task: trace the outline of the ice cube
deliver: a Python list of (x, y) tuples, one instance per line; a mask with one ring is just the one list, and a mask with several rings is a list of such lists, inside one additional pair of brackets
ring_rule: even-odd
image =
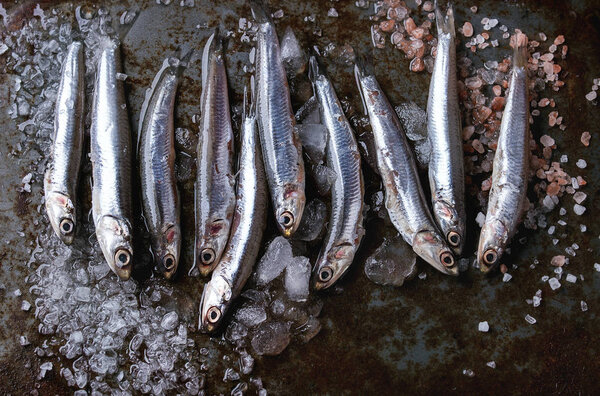
[(325, 203), (318, 199), (312, 199), (305, 207), (299, 227), (294, 235), (294, 239), (305, 241), (314, 241), (320, 234), (326, 221), (327, 211)]
[(161, 321), (161, 327), (166, 330), (172, 330), (176, 328), (179, 322), (179, 318), (177, 312), (176, 314), (175, 310), (164, 315)]
[(240, 353), (239, 363), (240, 369), (240, 371), (245, 375), (247, 375), (251, 373), (253, 369), (254, 365), (254, 358), (248, 353), (244, 350), (243, 349)]
[(285, 31), (280, 43), (281, 53), (281, 57), (285, 68), (289, 78), (294, 78), (296, 75), (301, 73), (305, 70), (307, 62), (307, 58), (294, 33), (289, 25), (285, 30)]
[(76, 301), (83, 302), (89, 302), (90, 300), (90, 292), (91, 292), (89, 287), (77, 287), (73, 295)]
[(267, 316), (264, 307), (260, 306), (243, 306), (236, 312), (235, 317), (240, 323), (249, 328), (253, 328), (266, 320)]
[(377, 284), (384, 285), (402, 286), (406, 279), (410, 279), (415, 276), (417, 271), (416, 262), (416, 256), (412, 248), (404, 241), (400, 235), (386, 239), (366, 261), (364, 268), (365, 275), (373, 282)]
[(287, 265), (292, 261), (293, 257), (291, 246), (288, 240), (282, 236), (278, 236), (270, 243), (264, 255), (260, 260), (256, 270), (257, 285), (266, 285), (279, 276)]
[(314, 164), (319, 164), (323, 162), (327, 140), (327, 128), (322, 124), (314, 124), (305, 123), (297, 125), (297, 126), (300, 139), (305, 150), (310, 160)]
[(286, 348), (290, 341), (289, 324), (282, 322), (263, 322), (254, 332), (251, 343), (253, 348), (258, 355), (267, 355), (272, 356), (280, 354)]
[(479, 322), (478, 326), (478, 330), (481, 332), (488, 332), (490, 327), (487, 321), (482, 321), (484, 322)]
[(309, 284), (311, 269), (311, 265), (309, 260), (307, 257), (299, 256), (293, 258), (286, 268), (285, 279), (285, 288), (287, 296), (294, 301), (306, 301), (309, 294)]
[(395, 110), (404, 128), (407, 137), (413, 141), (420, 141), (427, 138), (427, 113), (414, 102), (406, 102), (396, 106)]
[(311, 174), (315, 180), (316, 185), (318, 193), (322, 196), (326, 195), (330, 190), (332, 185), (335, 181), (337, 176), (334, 170), (330, 168), (325, 165), (318, 164), (316, 165), (311, 165), (310, 170)]
[(298, 328), (299, 332), (297, 336), (299, 340), (305, 343), (309, 342), (310, 340), (318, 334), (321, 329), (321, 325), (319, 320), (311, 315), (306, 323)]

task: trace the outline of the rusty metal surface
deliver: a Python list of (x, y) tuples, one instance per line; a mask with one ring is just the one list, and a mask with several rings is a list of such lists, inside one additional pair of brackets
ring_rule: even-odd
[[(503, 260), (519, 267), (511, 271), (513, 278), (505, 284), (500, 273), (487, 277), (471, 270), (456, 279), (442, 276), (420, 262), (418, 271), (427, 273), (427, 278), (408, 281), (400, 288), (377, 286), (364, 278), (363, 263), (384, 238), (381, 220), (372, 218), (366, 222), (367, 236), (351, 269), (335, 291), (325, 293), (321, 333), (307, 344), (293, 344), (279, 356), (258, 358), (255, 371), (271, 394), (402, 394), (457, 393), (530, 393), (591, 394), (598, 389), (600, 326), (600, 275), (592, 265), (600, 259), (600, 223), (594, 219), (600, 208), (599, 183), (600, 151), (593, 148), (600, 138), (598, 109), (584, 98), (600, 68), (600, 15), (595, 1), (456, 1), (457, 26), (470, 19), (475, 26), (484, 16), (495, 17), (511, 29), (519, 28), (530, 34), (544, 32), (550, 38), (563, 33), (570, 45), (564, 89), (553, 95), (569, 128), (565, 132), (553, 135), (559, 147), (554, 156), (567, 153), (571, 159), (563, 168), (587, 178), (588, 210), (584, 216), (564, 215), (567, 236), (555, 247), (545, 230), (528, 231), (521, 229), (519, 237), (526, 236), (526, 244), (513, 243), (513, 254)], [(41, 177), (36, 178), (30, 194), (16, 191), (24, 174), (40, 170), (27, 168), (40, 153), (32, 149), (13, 159), (8, 157), (21, 135), (4, 106), (0, 111), (0, 226), (3, 231), (0, 243), (0, 296), (0, 386), (5, 393), (24, 394), (38, 387), (40, 394), (66, 394), (71, 392), (56, 370), (41, 381), (36, 380), (39, 361), (33, 350), (46, 339), (38, 333), (33, 315), (20, 309), (21, 299), (13, 294), (16, 288), (28, 297), (28, 287), (24, 281), (30, 270), (26, 267), (41, 227), (48, 227), (37, 207), (42, 192)], [(132, 127), (135, 131), (144, 94), (165, 55), (184, 44), (200, 49), (211, 32), (197, 25), (216, 26), (219, 22), (230, 29), (236, 29), (239, 17), (251, 18), (249, 7), (241, 1), (196, 1), (193, 8), (157, 5), (153, 0), (140, 4), (141, 13), (123, 40), (123, 58)], [(281, 31), (289, 23), (304, 46), (348, 43), (361, 52), (371, 52), (368, 11), (354, 7), (354, 1), (286, 1), (270, 1), (272, 10), (283, 9), (284, 17), (276, 21)], [(376, 74), (394, 105), (410, 100), (425, 108), (430, 74), (410, 72), (403, 53), (389, 48), (372, 51)], [(190, 266), (193, 237), (193, 187), (190, 180), (179, 186), (182, 192), (184, 241), (182, 265), (176, 287), (198, 301), (203, 281), (185, 276)], [(176, 126), (195, 130), (191, 117), (199, 111), (200, 73), (199, 62), (184, 74), (177, 106)], [(551, 273), (550, 259), (575, 241), (580, 247), (567, 270), (585, 278), (554, 291), (539, 279)], [(249, 48), (233, 42), (226, 59), (233, 103), (240, 105), (244, 78), (239, 78)], [(327, 68), (340, 97), (346, 97), (359, 110), (360, 100), (350, 65), (329, 63)], [(476, 211), (468, 210), (469, 237), (465, 249), (472, 256), (479, 230), (474, 221)], [(508, 48), (500, 47), (475, 54), (474, 60), (500, 59), (510, 53)], [(302, 20), (308, 14), (317, 14), (322, 37), (313, 36), (312, 26)], [(542, 288), (545, 297), (541, 306), (536, 309), (524, 302)], [(6, 9), (21, 7), (22, 18), (28, 18), (35, 3), (5, 4)], [(532, 133), (537, 139), (549, 129), (544, 119), (532, 126)], [(367, 185), (371, 192), (378, 188), (378, 178), (370, 171), (366, 171)], [(587, 129), (592, 135), (591, 148), (581, 146), (578, 137)], [(123, 3), (105, 2), (116, 16), (126, 8)], [(480, 321), (489, 321), (490, 331), (484, 334), (476, 329)], [(575, 168), (575, 158), (584, 158), (588, 165), (583, 171)], [(6, 94), (7, 75), (0, 75), (0, 95)], [(25, 333), (32, 344), (21, 348), (17, 338)], [(332, 5), (339, 11), (339, 19), (324, 16)], [(538, 319), (535, 325), (528, 324), (523, 317), (529, 313)], [(559, 219), (557, 209), (548, 215), (549, 224)], [(573, 206), (572, 197), (564, 196), (560, 205)], [(208, 377), (207, 392), (212, 395), (211, 383), (222, 379)], [(582, 313), (579, 301), (586, 300), (590, 310)], [(474, 378), (463, 374), (464, 368), (474, 370)], [(467, 8), (478, 4), (479, 12), (474, 15)], [(496, 370), (485, 366), (491, 359), (497, 363)], [(582, 221), (588, 226), (585, 234), (578, 231)], [(467, 209), (475, 207), (475, 201), (467, 202)], [(535, 257), (541, 264), (531, 269)], [(197, 339), (207, 336), (194, 334)]]

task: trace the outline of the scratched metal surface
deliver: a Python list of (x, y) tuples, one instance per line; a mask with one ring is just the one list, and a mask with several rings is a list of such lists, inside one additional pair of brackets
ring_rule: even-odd
[[(495, 17), (511, 29), (519, 28), (530, 34), (543, 31), (551, 38), (564, 33), (569, 47), (565, 88), (553, 95), (568, 126), (566, 132), (552, 134), (559, 148), (554, 155), (567, 154), (572, 159), (564, 166), (570, 174), (580, 174), (588, 180), (585, 222), (589, 230), (583, 234), (578, 231), (582, 218), (568, 214), (565, 238), (555, 247), (544, 230), (520, 232), (528, 240), (504, 260), (517, 265), (510, 283), (503, 283), (499, 274), (487, 278), (472, 270), (457, 279), (446, 278), (419, 262), (419, 270), (427, 272), (427, 280), (410, 280), (402, 288), (381, 287), (368, 282), (363, 273), (363, 261), (383, 239), (380, 220), (367, 219), (367, 236), (353, 266), (341, 283), (343, 292), (326, 294), (321, 333), (306, 345), (292, 344), (281, 356), (258, 359), (255, 371), (272, 394), (431, 393), (536, 393), (591, 394), (598, 388), (600, 331), (600, 274), (592, 269), (600, 254), (600, 223), (594, 219), (600, 208), (599, 183), (600, 152), (593, 148), (600, 138), (598, 109), (584, 99), (599, 71), (600, 12), (593, 1), (471, 1), (456, 1), (457, 27), (470, 18), (475, 26), (484, 16)], [(5, 290), (0, 290), (0, 389), (19, 395), (38, 387), (41, 394), (70, 393), (58, 371), (38, 382), (33, 346), (43, 342), (32, 314), (20, 310), (21, 299), (11, 293), (18, 288), (27, 296), (27, 264), (40, 226), (33, 223), (40, 215), (28, 195), (15, 190), (24, 175), (33, 170), (25, 167), (39, 154), (33, 149), (10, 161), (7, 156), (18, 140), (19, 132), (4, 107), (0, 111), (0, 278)], [(143, 96), (165, 54), (184, 44), (200, 48), (211, 32), (196, 25), (214, 26), (219, 22), (234, 30), (240, 17), (250, 18), (249, 7), (240, 1), (213, 2), (196, 0), (195, 8), (157, 5), (154, 1), (140, 4), (142, 11), (123, 42), (123, 58), (132, 127), (136, 127)], [(303, 44), (325, 46), (328, 42), (347, 43), (363, 52), (371, 52), (368, 11), (356, 8), (353, 1), (272, 1), (271, 10), (282, 8), (285, 16), (277, 21), (281, 33), (285, 25), (290, 24)], [(389, 48), (373, 52), (376, 73), (394, 105), (410, 99), (425, 108), (430, 75), (410, 73), (403, 53)], [(574, 285), (566, 284), (554, 293), (540, 278), (550, 272), (549, 259), (575, 241), (581, 247), (567, 270), (586, 277)], [(193, 130), (192, 117), (198, 110), (200, 91), (200, 71), (197, 65), (186, 72), (178, 98), (177, 126)], [(337, 90), (359, 109), (359, 98), (350, 66), (328, 65)], [(234, 101), (239, 104), (244, 81), (240, 76), (245, 53), (234, 43), (228, 57), (228, 70)], [(184, 229), (191, 230), (192, 185), (182, 185)], [(201, 282), (181, 275), (177, 281), (184, 292), (198, 295)], [(472, 253), (478, 231), (474, 221), (476, 211), (468, 211), (471, 234), (465, 251)], [(317, 14), (323, 37), (315, 37), (303, 18), (312, 13)], [(481, 51), (482, 60), (499, 59), (509, 53), (507, 47)], [(188, 273), (193, 236), (188, 234), (184, 243), (185, 258), (180, 273)], [(540, 287), (545, 295), (542, 305), (535, 309), (525, 303)], [(585, 129), (592, 133), (592, 147), (584, 148), (578, 138)], [(536, 122), (531, 130), (537, 139), (547, 131), (546, 121)], [(28, 18), (27, 3), (3, 2), (8, 10), (23, 6), (21, 18)], [(478, 322), (487, 320), (491, 325), (490, 333), (477, 332)], [(118, 2), (106, 2), (112, 11), (118, 16), (125, 6)], [(33, 345), (22, 349), (17, 337), (26, 333)], [(324, 17), (331, 6), (335, 6), (341, 16), (337, 19)], [(575, 169), (575, 158), (584, 158), (589, 165), (584, 170)], [(374, 189), (379, 180), (367, 171), (367, 183)], [(6, 76), (0, 74), (0, 95), (6, 94)], [(41, 194), (41, 177), (34, 184), (32, 194)], [(538, 322), (530, 326), (523, 318), (529, 312)], [(580, 300), (587, 301), (590, 310), (581, 313)], [(463, 368), (475, 371), (473, 379), (463, 375)], [(572, 207), (572, 198), (566, 195), (561, 204)], [(549, 215), (549, 223), (557, 222), (557, 209)], [(498, 364), (495, 371), (484, 364), (492, 359)], [(479, 12), (474, 16), (467, 8), (478, 4)], [(542, 264), (533, 269), (528, 267), (536, 257)], [(208, 393), (213, 378), (208, 377)]]

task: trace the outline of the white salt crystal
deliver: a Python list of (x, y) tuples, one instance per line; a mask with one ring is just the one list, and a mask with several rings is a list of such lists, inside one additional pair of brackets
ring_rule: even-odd
[(535, 318), (528, 314), (525, 317), (525, 319), (528, 323), (533, 325), (534, 324), (537, 322)]
[(494, 361), (490, 361), (486, 363), (487, 366), (493, 369), (497, 368), (496, 367), (496, 362)]
[(478, 330), (481, 332), (488, 332), (489, 330), (489, 325), (487, 321), (482, 321), (484, 322), (479, 322), (478, 326)]
[(572, 283), (576, 283), (577, 279), (577, 277), (569, 273), (566, 277), (566, 281)]
[(545, 275), (543, 277), (542, 275), (541, 281), (543, 282), (547, 282), (549, 280), (549, 276)]
[(555, 226), (551, 226), (547, 229), (549, 230), (547, 231), (549, 235), (552, 235), (553, 234), (555, 230)]
[(557, 221), (557, 224), (562, 225), (560, 226), (565, 226), (567, 224), (564, 220), (561, 220)]
[(467, 376), (473, 378), (475, 374), (473, 370), (469, 369), (464, 369), (463, 372), (463, 374)]
[(578, 204), (575, 204), (573, 208), (575, 213), (576, 214), (580, 216), (581, 215), (586, 211), (586, 209), (585, 207)]
[(534, 307), (538, 307), (541, 303), (542, 298), (537, 296), (533, 296), (532, 301), (533, 308)]
[(555, 277), (548, 279), (548, 282), (552, 290), (556, 290), (561, 287), (561, 285), (559, 281)]
[(561, 163), (565, 163), (568, 162), (568, 156), (566, 154), (562, 154), (564, 155), (561, 155), (560, 160)]
[(586, 168), (587, 164), (586, 160), (580, 159), (576, 162), (576, 166), (582, 169)]
[(561, 207), (559, 211), (559, 215), (564, 216), (567, 212), (565, 208), (563, 207)]
[(583, 224), (580, 224), (580, 231), (582, 232), (586, 232), (587, 228), (587, 226)]
[(17, 297), (22, 295), (21, 291), (19, 290), (21, 289), (17, 289), (13, 291), (14, 296), (18, 296)]
[(581, 310), (584, 312), (588, 310), (588, 306), (586, 302), (582, 300), (580, 302)]
[(587, 198), (587, 194), (583, 192), (579, 191), (573, 195), (573, 198), (577, 204), (581, 204)]
[(31, 305), (28, 301), (24, 300), (23, 299), (21, 306), (21, 310), (25, 311), (29, 311), (30, 307), (31, 309)]
[(21, 346), (26, 346), (30, 344), (29, 340), (28, 340), (27, 336), (21, 335), (19, 338), (19, 342)]
[(329, 9), (328, 14), (329, 17), (338, 17), (339, 15), (336, 9), (332, 7), (332, 8)]
[(592, 101), (592, 100), (596, 99), (597, 95), (596, 91), (592, 90), (587, 94), (585, 96), (588, 101)]
[(594, 269), (598, 272), (600, 272), (600, 264), (598, 263), (594, 263)]
[(486, 216), (481, 212), (479, 212), (476, 217), (476, 219), (475, 219), (479, 226), (479, 227), (483, 227), (483, 224), (484, 226)]
[(512, 275), (508, 274), (510, 273), (505, 273), (503, 277), (503, 282), (507, 282), (511, 280), (512, 279)]
[(418, 277), (418, 278), (422, 280), (426, 279), (427, 275), (425, 272), (423, 272), (419, 274)]

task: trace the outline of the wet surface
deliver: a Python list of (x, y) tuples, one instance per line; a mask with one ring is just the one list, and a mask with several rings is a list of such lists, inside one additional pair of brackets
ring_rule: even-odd
[[(550, 39), (564, 33), (569, 45), (564, 89), (546, 95), (555, 99), (568, 127), (564, 132), (550, 131), (543, 116), (531, 128), (536, 139), (548, 132), (558, 143), (553, 160), (567, 153), (570, 161), (562, 166), (571, 174), (586, 178), (587, 212), (581, 217), (572, 213), (573, 198), (565, 194), (557, 208), (546, 216), (550, 225), (561, 219), (568, 223), (553, 237), (544, 229), (520, 230), (512, 245), (512, 254), (502, 258), (513, 278), (504, 283), (499, 271), (487, 277), (472, 268), (457, 279), (445, 277), (418, 260), (418, 276), (398, 288), (374, 285), (364, 276), (364, 262), (390, 233), (386, 221), (370, 212), (366, 224), (366, 236), (352, 268), (332, 291), (324, 293), (320, 333), (307, 344), (292, 343), (279, 357), (257, 357), (253, 373), (272, 394), (330, 393), (481, 393), (592, 393), (597, 388), (599, 331), (600, 275), (592, 265), (600, 259), (600, 223), (593, 219), (599, 208), (599, 152), (593, 148), (600, 137), (597, 128), (600, 123), (597, 107), (585, 99), (594, 78), (599, 78), (600, 55), (596, 47), (600, 39), (598, 11), (592, 1), (462, 2), (456, 3), (457, 27), (469, 19), (479, 30), (481, 17), (496, 17), (512, 31), (516, 27), (531, 35), (543, 31)], [(0, 225), (5, 231), (0, 242), (0, 295), (4, 296), (0, 314), (0, 388), (17, 395), (37, 388), (40, 394), (70, 393), (54, 356), (54, 370), (38, 381), (40, 360), (33, 349), (54, 337), (40, 335), (33, 311), (21, 311), (21, 300), (34, 301), (25, 279), (33, 270), (28, 265), (40, 234), (50, 235), (50, 228), (42, 207), (42, 176), (48, 141), (31, 127), (22, 132), (16, 127), (28, 117), (10, 118), (6, 105), (12, 77), (2, 72), (0, 82)], [(164, 58), (180, 46), (200, 49), (217, 23), (237, 32), (239, 17), (252, 19), (248, 5), (233, 2), (196, 1), (192, 8), (146, 2), (136, 6), (142, 10), (130, 29), (117, 29), (122, 36), (123, 60), (132, 131), (136, 131), (143, 96)], [(425, 109), (430, 74), (408, 72), (409, 61), (396, 49), (372, 50), (369, 31), (371, 10), (358, 9), (353, 2), (282, 2), (276, 6), (271, 2), (272, 13), (281, 8), (284, 16), (276, 20), (280, 36), (289, 24), (304, 47), (348, 44), (362, 53), (372, 53), (375, 72), (393, 104), (411, 101)], [(178, 146), (178, 174), (182, 196), (184, 240), (179, 274), (172, 286), (176, 296), (170, 300), (191, 324), (204, 281), (189, 275), (193, 237), (193, 161), (181, 153), (194, 146), (188, 143)], [(200, 63), (198, 58), (184, 74), (177, 106), (176, 127), (197, 130), (192, 117), (199, 112)], [(233, 108), (240, 106), (250, 44), (240, 44), (240, 33), (231, 38), (227, 61)], [(355, 115), (361, 110), (351, 64), (333, 56), (324, 60), (339, 96), (349, 101)], [(554, 291), (540, 278), (554, 275), (550, 259), (576, 242), (580, 247), (564, 270), (579, 277), (574, 284), (561, 279), (562, 287)], [(475, 197), (467, 198), (469, 232), (465, 251), (472, 256), (479, 230), (474, 220), (479, 208)], [(206, 373), (206, 393), (229, 392), (234, 385), (222, 385), (223, 372), (215, 370)], [(475, 63), (491, 59), (500, 60), (511, 52), (506, 44), (471, 55)], [(379, 179), (365, 166), (366, 199), (379, 190)], [(36, 4), (27, 2), (5, 8), (27, 20)], [(145, 268), (135, 273), (142, 289), (155, 284)], [(295, 109), (307, 98), (300, 78), (296, 86)], [(29, 171), (34, 174), (30, 193), (18, 190)], [(80, 217), (85, 218), (90, 206), (88, 193), (82, 194)], [(584, 147), (579, 139), (585, 129), (592, 133), (591, 147)], [(117, 22), (123, 11), (134, 6), (115, 5), (110, 8)], [(535, 308), (526, 302), (542, 289), (542, 304)], [(83, 169), (82, 188), (89, 191), (89, 165)], [(84, 246), (91, 232), (89, 225), (78, 232)], [(207, 344), (208, 337), (192, 332), (197, 345)], [(478, 323), (487, 320), (491, 329), (486, 333), (478, 331)], [(579, 157), (588, 161), (585, 170), (574, 166)], [(337, 9), (339, 18), (326, 17), (331, 6)], [(62, 8), (72, 17), (75, 8), (68, 2)], [(26, 335), (31, 345), (21, 347), (19, 336)], [(308, 244), (313, 261), (319, 246)], [(529, 313), (537, 322), (531, 325), (523, 319)], [(146, 252), (138, 263), (147, 263), (151, 257)], [(476, 15), (468, 10), (473, 4), (480, 6)], [(559, 206), (569, 209), (564, 217), (559, 215)], [(313, 13), (317, 23), (302, 20)], [(0, 68), (5, 68), (6, 58), (0, 54)], [(273, 226), (264, 241), (276, 235)], [(589, 309), (583, 313), (580, 301), (585, 301)], [(492, 360), (497, 364), (495, 370), (485, 365)], [(313, 33), (316, 26), (323, 32), (320, 37)], [(580, 232), (580, 223), (587, 226), (587, 232)], [(18, 16), (8, 28), (18, 26)], [(561, 239), (553, 246), (552, 237)], [(93, 10), (91, 3), (81, 3)]]

